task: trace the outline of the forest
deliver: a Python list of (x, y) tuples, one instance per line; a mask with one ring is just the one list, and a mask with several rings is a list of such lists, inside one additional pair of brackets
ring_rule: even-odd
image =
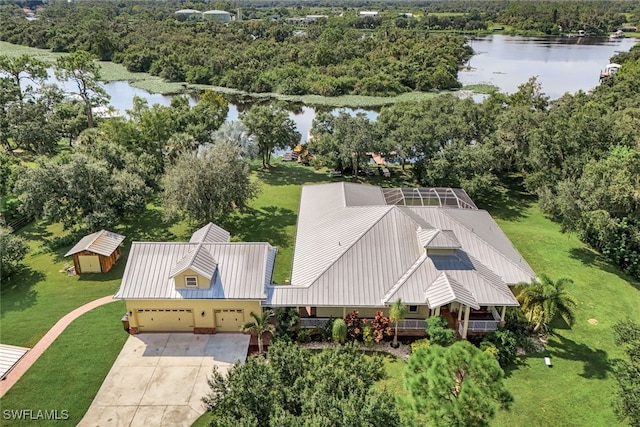
[[(0, 6), (0, 40), (61, 52), (88, 51), (103, 61), (122, 63), (130, 71), (151, 73), (169, 81), (213, 85), (257, 93), (273, 92), (289, 95), (313, 94), (326, 96), (355, 95), (391, 96), (406, 92), (454, 89), (460, 87), (457, 77), (458, 68), (474, 54), (460, 32), (474, 33), (490, 31), (493, 25), (506, 25), (512, 30), (548, 35), (581, 31), (601, 37), (639, 19), (638, 6), (630, 2), (453, 2), (449, 1), (408, 4), (370, 4), (366, 6), (381, 8), (378, 16), (363, 16), (350, 3), (297, 6), (293, 3), (264, 6), (248, 2), (242, 12), (243, 20), (224, 23), (202, 20), (178, 21), (173, 13), (184, 6), (206, 11), (215, 5), (202, 3), (144, 2), (100, 2), (84, 1), (79, 3), (54, 2), (39, 11), (35, 20), (26, 20), (23, 10), (16, 5)], [(215, 7), (237, 13), (237, 8), (230, 3), (216, 3)], [(291, 20), (311, 14), (327, 16), (307, 21)]]

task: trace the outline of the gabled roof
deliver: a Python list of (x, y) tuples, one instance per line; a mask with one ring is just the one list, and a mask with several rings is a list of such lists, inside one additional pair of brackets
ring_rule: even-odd
[(190, 239), (190, 243), (207, 243), (226, 242), (230, 242), (230, 233), (224, 229), (210, 222), (208, 224), (197, 230), (193, 234)]
[[(258, 300), (266, 298), (265, 287), (270, 284), (275, 260), (276, 249), (267, 243), (202, 243), (134, 242), (130, 251), (120, 287), (114, 298), (125, 299), (227, 299)], [(177, 264), (190, 257), (216, 260), (218, 268), (208, 288), (176, 288), (172, 276), (172, 272)]]
[(433, 249), (456, 249), (461, 248), (461, 245), (454, 233), (450, 230), (428, 229), (427, 230), (420, 228), (417, 231), (418, 239), (422, 247)]
[(218, 264), (215, 259), (211, 255), (211, 253), (202, 247), (202, 244), (199, 244), (193, 248), (179, 261), (175, 265), (170, 272), (170, 277), (174, 277), (179, 274), (187, 270), (192, 270), (211, 280), (213, 277), (217, 268)]
[(446, 272), (442, 272), (435, 281), (428, 286), (425, 292), (425, 298), (428, 303), (429, 307), (439, 307), (454, 302), (458, 302), (475, 309), (480, 309), (479, 305), (469, 290), (467, 289), (454, 278), (449, 276)]
[[(447, 204), (435, 206), (388, 205), (380, 187), (346, 183), (303, 186), (290, 286), (269, 286), (266, 304), (277, 306), (383, 306), (400, 297), (408, 303), (430, 305), (442, 300), (438, 295), (447, 295), (474, 307), (481, 305), (519, 305), (507, 285), (530, 280), (536, 276), (487, 212), (476, 209), (471, 200), (461, 208)], [(452, 254), (427, 253), (425, 249), (452, 249)], [(438, 194), (467, 195), (455, 190), (439, 189)], [(430, 194), (427, 188), (418, 193)]]
[(88, 235), (84, 237), (64, 255), (66, 257), (83, 251), (87, 251), (106, 256), (110, 256), (115, 250), (124, 240), (125, 236), (105, 230), (102, 230)]

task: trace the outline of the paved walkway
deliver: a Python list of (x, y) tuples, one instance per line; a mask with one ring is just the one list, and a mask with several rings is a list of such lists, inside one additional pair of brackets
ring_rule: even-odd
[(74, 320), (83, 314), (95, 308), (115, 301), (111, 295), (92, 301), (74, 310), (63, 317), (45, 334), (31, 350), (27, 352), (0, 383), (0, 397), (3, 397), (6, 393), (21, 377), (68, 326)]

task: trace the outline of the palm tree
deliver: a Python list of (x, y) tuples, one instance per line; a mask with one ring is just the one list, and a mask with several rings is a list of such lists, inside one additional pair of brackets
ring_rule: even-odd
[(391, 305), (389, 317), (395, 324), (395, 330), (392, 345), (396, 349), (398, 346), (397, 336), (398, 334), (398, 325), (399, 321), (405, 318), (408, 313), (408, 307), (399, 299)]
[(530, 322), (536, 322), (534, 332), (541, 330), (549, 330), (551, 321), (559, 314), (566, 322), (571, 327), (575, 321), (574, 310), (577, 304), (573, 297), (566, 290), (566, 286), (573, 284), (573, 280), (565, 277), (559, 279), (555, 282), (549, 278), (546, 274), (541, 274), (539, 278), (530, 284), (523, 284), (517, 285), (520, 291), (518, 297), (522, 309), (528, 316)]
[(254, 321), (246, 323), (241, 329), (242, 332), (249, 332), (257, 334), (258, 348), (259, 353), (262, 354), (263, 350), (263, 334), (268, 333), (273, 334), (275, 330), (274, 325), (270, 324), (269, 320), (274, 314), (272, 310), (268, 310), (260, 314), (260, 315), (253, 312), (250, 313), (254, 320)]

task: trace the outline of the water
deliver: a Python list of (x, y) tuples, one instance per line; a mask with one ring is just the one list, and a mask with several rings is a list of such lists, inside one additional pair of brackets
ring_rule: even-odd
[[(474, 39), (469, 43), (476, 53), (467, 64), (471, 68), (463, 70), (459, 73), (459, 79), (464, 85), (483, 83), (493, 84), (503, 92), (512, 93), (532, 76), (537, 76), (544, 92), (554, 100), (566, 92), (587, 91), (598, 85), (599, 73), (609, 61), (610, 57), (619, 51), (628, 51), (637, 41), (629, 38), (615, 40), (587, 38), (550, 38), (492, 35)], [(119, 81), (105, 84), (105, 89), (111, 96), (110, 105), (123, 114), (132, 107), (133, 96), (145, 98), (150, 105), (157, 103), (168, 106), (171, 101), (171, 96), (149, 93), (143, 90), (130, 86), (128, 82)], [(317, 111), (313, 107), (297, 105), (290, 111), (289, 116), (295, 123), (305, 143)], [(238, 120), (240, 112), (246, 109), (251, 104), (232, 101), (229, 105), (228, 121)], [(378, 113), (374, 110), (346, 109), (351, 115), (363, 111), (371, 121), (376, 120)], [(196, 98), (189, 97), (192, 105), (197, 102)], [(483, 100), (483, 96), (474, 96), (477, 101)], [(340, 109), (333, 109), (333, 114), (337, 113)], [(55, 78), (51, 77), (49, 82), (55, 82)], [(67, 84), (66, 90), (73, 90)]]
[(532, 76), (537, 76), (543, 91), (552, 99), (557, 99), (566, 92), (574, 93), (580, 90), (587, 92), (599, 84), (599, 71), (605, 68), (611, 56), (620, 51), (628, 51), (638, 40), (629, 38), (619, 39), (600, 39), (585, 37), (570, 37), (552, 38), (507, 36), (501, 34), (475, 38), (469, 43), (476, 53), (467, 64), (472, 69), (459, 71), (459, 79), (464, 85), (482, 83), (487, 83), (497, 86), (503, 92), (512, 93)]

